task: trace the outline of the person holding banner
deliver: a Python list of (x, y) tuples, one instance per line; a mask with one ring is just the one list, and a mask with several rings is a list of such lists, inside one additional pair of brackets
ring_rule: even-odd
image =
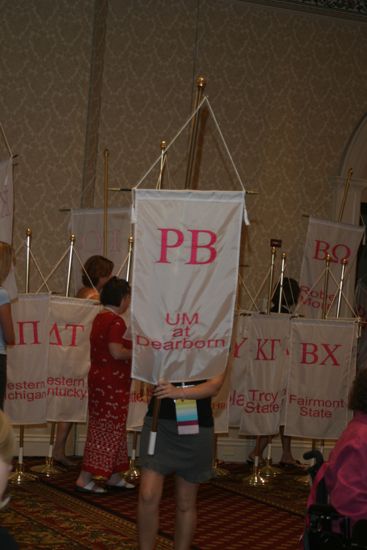
[[(213, 419), (210, 398), (218, 393), (225, 377), (224, 373), (211, 379), (201, 382), (194, 382), (190, 385), (174, 384), (162, 381), (155, 387), (145, 420), (141, 436), (140, 453), (141, 476), (138, 509), (139, 550), (150, 550), (154, 548), (159, 525), (159, 507), (165, 476), (172, 473), (176, 473), (176, 501), (175, 548), (181, 550), (189, 549), (194, 535), (196, 524), (196, 500), (199, 484), (209, 480), (212, 476), (214, 441)], [(154, 455), (150, 455), (148, 451), (154, 405), (156, 400), (160, 400), (157, 437)], [(197, 420), (190, 422), (190, 430), (180, 419), (189, 414)]]
[[(82, 281), (84, 286), (79, 289), (76, 296), (78, 298), (100, 301), (100, 293), (104, 285), (111, 277), (114, 266), (113, 262), (104, 256), (97, 255), (93, 255), (86, 260), (82, 270)], [(53, 449), (53, 459), (64, 467), (75, 467), (76, 463), (66, 456), (65, 450), (67, 439), (74, 423), (68, 422), (58, 422), (56, 436)]]
[(121, 477), (120, 472), (126, 470), (128, 466), (126, 423), (128, 409), (130, 385), (132, 345), (130, 340), (125, 339), (126, 325), (121, 316), (129, 307), (131, 290), (127, 281), (113, 277), (103, 287), (100, 298), (103, 309), (95, 318), (90, 335), (91, 351), (91, 366), (88, 377), (88, 428), (81, 473), (76, 482), (76, 490), (80, 492), (101, 494), (106, 493), (106, 489), (98, 485), (93, 478), (103, 479), (108, 487), (116, 489), (131, 489), (135, 486), (128, 483)]
[(1, 286), (9, 274), (13, 260), (13, 252), (11, 246), (7, 243), (0, 241), (0, 409), (4, 410), (4, 402), (6, 391), (7, 376), (6, 371), (7, 360), (6, 351), (7, 345), (15, 345), (15, 337), (11, 311), (10, 299), (7, 290)]
[(354, 412), (354, 416), (341, 435), (330, 455), (328, 461), (323, 463), (317, 474), (313, 483), (307, 505), (308, 508), (316, 502), (317, 486), (324, 480), (329, 499), (329, 504), (333, 506), (339, 514), (350, 518), (352, 526), (359, 520), (367, 520), (367, 477), (364, 470), (367, 465), (367, 369), (365, 368), (357, 373), (350, 393), (348, 407)]

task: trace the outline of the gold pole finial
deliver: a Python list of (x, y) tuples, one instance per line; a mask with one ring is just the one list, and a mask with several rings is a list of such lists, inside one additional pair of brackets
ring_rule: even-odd
[(205, 77), (203, 76), (199, 76), (196, 81), (197, 87), (204, 89), (206, 85), (207, 82)]
[(27, 228), (26, 232), (26, 236), (29, 237), (32, 235), (32, 230), (29, 228)]
[(70, 241), (71, 243), (75, 243), (76, 239), (76, 238), (75, 234), (71, 234), (70, 237)]
[(165, 140), (161, 140), (160, 145), (161, 150), (165, 150), (167, 146), (167, 142)]

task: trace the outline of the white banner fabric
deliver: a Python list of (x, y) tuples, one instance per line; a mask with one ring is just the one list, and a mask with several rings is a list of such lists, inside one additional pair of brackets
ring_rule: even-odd
[(138, 380), (133, 379), (131, 382), (129, 400), (129, 407), (127, 421), (127, 430), (136, 430), (140, 431), (143, 425), (144, 419), (152, 393), (153, 386), (145, 384)]
[(287, 392), (285, 427), (285, 434), (290, 436), (329, 439), (337, 439), (349, 420), (351, 415), (348, 409), (348, 393), (356, 372), (355, 363), (355, 354), (357, 327), (355, 321), (303, 320), (292, 320), (290, 342), (290, 365)]
[(73, 298), (52, 296), (50, 303), (49, 334), (48, 387), (47, 421), (86, 422), (88, 389), (87, 378), (90, 366), (90, 345), (89, 338), (93, 321), (99, 310), (99, 306), (94, 305), (92, 301)]
[(14, 424), (40, 424), (46, 422), (47, 382), (47, 365), (49, 330), (48, 320), (49, 306), (49, 295), (21, 294), (16, 302), (12, 303), (12, 311), (13, 321), (16, 337), (16, 345), (7, 349), (7, 387), (5, 405), (5, 410)]
[(229, 426), (239, 428), (243, 409), (245, 403), (246, 387), (245, 378), (246, 366), (249, 360), (249, 355), (248, 351), (249, 343), (249, 332), (251, 321), (251, 315), (237, 314), (235, 318), (234, 330), (235, 332), (230, 363), (230, 384), (229, 407)]
[[(76, 236), (75, 247), (83, 264), (91, 255), (103, 255), (104, 231), (104, 213), (103, 209), (71, 209), (70, 226), (71, 233)], [(114, 269), (113, 274), (117, 274), (128, 255), (128, 240), (131, 232), (130, 209), (126, 208), (109, 208), (108, 213), (108, 222), (107, 257), (114, 262)], [(81, 278), (82, 270), (78, 263), (74, 262), (73, 271), (76, 292), (82, 285)], [(126, 274), (126, 268), (122, 270), (119, 276), (124, 278)], [(78, 266), (76, 270), (74, 266)]]
[(286, 380), (289, 359), (288, 348), (290, 317), (284, 314), (276, 314), (264, 315), (255, 313), (251, 316), (249, 325), (248, 360), (245, 369), (244, 385), (245, 389), (245, 402), (242, 410), (239, 433), (249, 435), (272, 435), (279, 431), (281, 409), (283, 400), (285, 396)]
[(13, 176), (12, 159), (0, 161), (0, 240), (7, 243), (12, 244), (13, 213)]
[[(299, 301), (301, 314), (309, 318), (321, 318), (324, 288), (324, 279), (321, 275), (326, 265), (326, 257), (330, 254), (330, 271), (333, 276), (329, 280), (329, 287), (327, 301), (327, 308), (331, 304), (338, 287), (335, 281), (339, 281), (341, 272), (341, 265), (343, 260), (347, 260), (346, 279), (347, 273), (354, 272), (356, 259), (359, 247), (364, 231), (364, 227), (310, 218), (301, 269), (300, 280), (301, 295)], [(353, 304), (353, 294), (349, 298)], [(337, 300), (333, 302), (335, 308)], [(347, 293), (346, 286), (343, 291)]]
[(137, 189), (135, 195), (136, 220), (135, 231), (134, 275), (131, 313), (133, 341), (133, 354), (132, 377), (155, 384), (163, 378), (172, 382), (207, 379), (222, 373), (226, 365), (231, 338), (237, 282), (241, 230), (244, 202), (244, 192), (208, 192), (141, 190)]

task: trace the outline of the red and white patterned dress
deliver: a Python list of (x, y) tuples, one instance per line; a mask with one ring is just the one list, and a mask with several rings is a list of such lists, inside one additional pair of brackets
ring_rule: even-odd
[(124, 347), (131, 349), (131, 341), (122, 339), (126, 329), (125, 321), (118, 315), (113, 312), (106, 311), (98, 314), (94, 320), (90, 337), (91, 351), (91, 366), (88, 377), (88, 409), (89, 415), (87, 436), (84, 453), (82, 469), (93, 474), (107, 479), (114, 473), (126, 470), (128, 466), (126, 423), (129, 399), (131, 364), (130, 360), (115, 360), (108, 351), (108, 343), (123, 343)]

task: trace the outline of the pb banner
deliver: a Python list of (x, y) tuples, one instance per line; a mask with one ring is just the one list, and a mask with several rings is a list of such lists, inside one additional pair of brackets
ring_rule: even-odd
[(206, 379), (222, 373), (226, 365), (231, 339), (237, 283), (241, 228), (244, 204), (244, 192), (208, 192), (141, 190), (137, 189), (135, 194), (136, 224), (135, 229), (134, 278), (131, 315), (134, 352), (132, 372), (132, 377), (155, 384), (160, 378), (175, 382)]
[(329, 439), (337, 439), (349, 420), (350, 416), (348, 409), (348, 393), (355, 374), (355, 354), (357, 330), (357, 323), (353, 320), (348, 321), (330, 320), (293, 320), (291, 324), (290, 351), (290, 366), (287, 393), (285, 428), (285, 434), (290, 436)]

